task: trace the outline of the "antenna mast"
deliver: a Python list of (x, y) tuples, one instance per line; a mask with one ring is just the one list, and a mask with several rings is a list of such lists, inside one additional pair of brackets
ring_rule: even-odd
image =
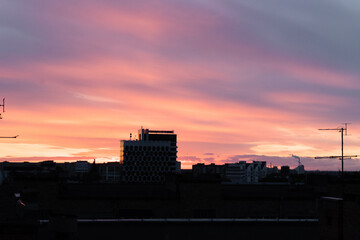
[[(5, 98), (3, 98), (2, 103), (1, 105), (0, 103), (0, 107), (2, 107), (2, 109), (3, 107), (2, 112), (5, 112)], [(15, 135), (17, 136), (7, 137), (0, 136), (0, 138), (16, 138), (20, 135)], [(2, 119), (1, 112), (0, 114), (0, 119)]]
[(15, 135), (17, 136), (7, 137), (0, 136), (0, 138), (16, 138), (20, 135)]
[[(350, 123), (343, 123), (344, 126), (336, 128), (318, 129), (319, 130), (335, 130), (341, 133), (341, 156), (335, 156), (319, 157), (315, 157), (315, 159), (328, 158), (339, 158), (341, 161), (341, 174), (342, 178), (344, 178), (344, 143), (343, 139), (344, 135), (344, 132), (346, 137), (347, 135), (347, 128), (348, 124), (352, 124)], [(354, 156), (345, 156), (345, 157), (349, 157), (349, 158), (353, 157), (357, 157), (357, 155), (352, 155)]]
[[(3, 98), (2, 103), (1, 105), (0, 103), (0, 107), (2, 107), (2, 112), (5, 112), (5, 98)], [(0, 119), (2, 119), (1, 112), (0, 114)]]
[(5, 112), (5, 98), (3, 98), (3, 104), (1, 105), (0, 106), (4, 107), (3, 108), (3, 112)]

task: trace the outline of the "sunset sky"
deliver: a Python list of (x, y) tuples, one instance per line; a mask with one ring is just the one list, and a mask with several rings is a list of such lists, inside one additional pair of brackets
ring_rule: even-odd
[[(344, 149), (346, 155), (360, 154), (360, 2), (353, 0), (225, 0), (169, 0), (163, 1), (135, 0), (98, 0), (55, 1), (49, 0), (0, 0), (0, 97), (6, 97), (6, 110), (0, 123), (0, 136), (21, 135), (16, 139), (0, 139), (0, 161), (35, 161), (48, 160), (65, 161), (96, 158), (98, 162), (119, 160), (119, 139), (129, 139), (129, 133), (137, 134), (139, 127), (161, 130), (174, 130), (178, 137), (178, 158), (182, 163), (182, 168), (189, 168), (196, 163), (222, 163), (244, 160), (262, 160), (275, 165), (289, 165), (294, 168), (297, 164), (290, 154), (301, 156), (306, 169), (339, 170), (341, 161), (328, 159), (314, 160), (315, 156), (340, 155), (340, 133), (336, 131), (318, 131), (317, 128), (335, 128), (346, 122), (351, 122)], [(345, 170), (360, 170), (360, 160), (353, 159), (345, 161)]]

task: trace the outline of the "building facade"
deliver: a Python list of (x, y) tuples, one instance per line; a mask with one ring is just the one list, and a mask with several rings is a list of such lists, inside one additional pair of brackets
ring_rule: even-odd
[(166, 176), (170, 174), (180, 173), (181, 166), (177, 159), (177, 137), (174, 131), (161, 131), (145, 129), (141, 128), (138, 132), (138, 139), (132, 140), (121, 140), (121, 148), (120, 162), (123, 166), (123, 181), (131, 183), (160, 183), (165, 182)]

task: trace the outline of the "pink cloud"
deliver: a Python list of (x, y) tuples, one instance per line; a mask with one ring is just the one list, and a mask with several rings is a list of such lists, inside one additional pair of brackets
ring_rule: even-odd
[[(316, 130), (325, 125), (336, 125), (344, 115), (353, 118), (352, 135), (357, 136), (360, 130), (356, 125), (359, 117), (353, 110), (358, 108), (359, 98), (355, 91), (359, 88), (358, 73), (329, 67), (323, 62), (289, 52), (280, 51), (258, 35), (259, 31), (252, 18), (241, 9), (228, 9), (228, 4), (216, 9), (206, 4), (181, 2), (151, 3), (146, 2), (100, 3), (96, 1), (79, 2), (70, 5), (56, 2), (42, 4), (14, 4), (6, 13), (9, 18), (9, 32), (4, 50), (14, 53), (0, 67), (0, 86), (9, 104), (0, 128), (3, 135), (21, 134), (17, 142), (51, 144), (57, 147), (89, 148), (89, 157), (93, 156), (112, 158), (118, 156), (118, 140), (128, 137), (129, 132), (134, 132), (141, 126), (152, 128), (174, 129), (178, 133), (179, 145), (179, 156), (194, 156), (194, 159), (182, 159), (188, 166), (197, 161), (209, 162), (222, 160), (225, 155), (262, 154), (253, 150), (274, 146), (286, 146), (290, 149), (295, 146), (311, 146), (313, 150), (303, 150), (303, 154), (315, 155), (338, 150), (338, 136), (324, 136)], [(349, 139), (347, 151), (356, 153), (357, 149), (357, 139)], [(210, 157), (203, 154), (209, 151), (213, 153)], [(284, 152), (279, 150), (276, 154), (281, 157)]]

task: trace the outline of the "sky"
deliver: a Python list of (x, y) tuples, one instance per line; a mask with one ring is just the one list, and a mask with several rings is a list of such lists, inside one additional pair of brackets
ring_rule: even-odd
[[(119, 159), (119, 141), (137, 133), (140, 127), (162, 130), (174, 130), (178, 137), (178, 158), (182, 163), (182, 168), (190, 168), (195, 163), (218, 164), (241, 161), (262, 160), (273, 166), (287, 165), (294, 167), (298, 164), (291, 154), (299, 156), (307, 170), (340, 170), (340, 161), (336, 159), (314, 159), (315, 156), (340, 155), (340, 133), (336, 131), (319, 131), (318, 128), (338, 128), (345, 122), (351, 122), (344, 144), (345, 155), (360, 155), (360, 24), (360, 2), (353, 0), (301, 0), (166, 0), (161, 1), (143, 0), (79, 0), (75, 1), (35, 0), (0, 0), (0, 97), (6, 97), (6, 108), (0, 121), (0, 136), (20, 136), (15, 139), (0, 139), (0, 161), (40, 161), (44, 160), (69, 161), (97, 158), (97, 162), (115, 161)], [(345, 170), (360, 171), (360, 159), (347, 159), (345, 163)]]

